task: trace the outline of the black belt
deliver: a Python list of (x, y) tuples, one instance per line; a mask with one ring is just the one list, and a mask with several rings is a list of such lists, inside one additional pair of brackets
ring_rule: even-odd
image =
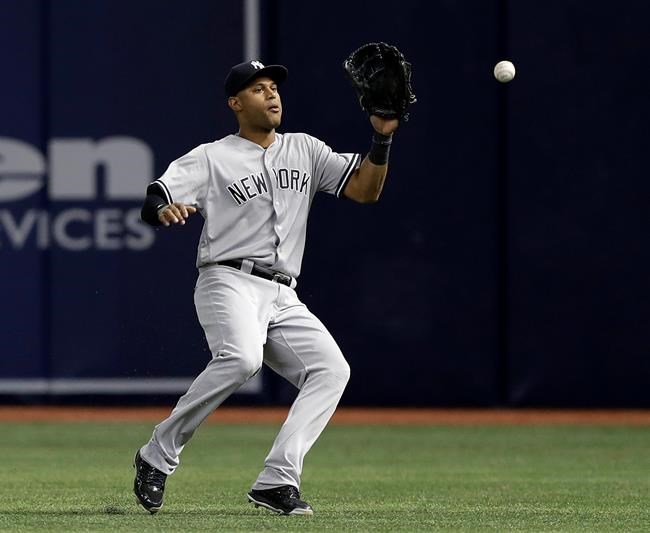
[[(292, 277), (282, 273), (258, 265), (253, 263), (252, 269), (250, 273), (259, 277), (279, 283), (291, 287)], [(243, 261), (238, 259), (236, 260), (231, 260), (221, 261), (217, 264), (228, 266), (240, 270), (245, 271), (247, 270), (242, 269)]]

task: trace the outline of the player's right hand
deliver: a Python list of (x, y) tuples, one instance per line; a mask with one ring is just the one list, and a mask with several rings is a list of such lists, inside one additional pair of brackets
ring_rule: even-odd
[(181, 225), (185, 224), (185, 219), (189, 217), (190, 214), (194, 214), (197, 210), (195, 207), (178, 202), (175, 202), (160, 209), (158, 213), (158, 218), (164, 226), (168, 226), (171, 224), (176, 224), (180, 223)]

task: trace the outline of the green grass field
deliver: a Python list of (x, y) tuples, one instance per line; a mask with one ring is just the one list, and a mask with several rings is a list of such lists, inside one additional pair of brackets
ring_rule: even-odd
[(471, 531), (650, 531), (650, 427), (530, 426), (432, 427), (338, 426), (329, 427), (306, 459), (302, 491), (317, 513), (312, 517), (281, 517), (246, 503), (245, 493), (256, 476), (278, 427), (274, 425), (246, 426), (203, 425), (183, 453), (183, 466), (167, 482), (165, 508), (153, 517), (136, 505), (131, 491), (133, 472), (131, 461), (135, 449), (149, 437), (152, 424), (130, 423), (1, 423), (0, 531), (17, 531)]

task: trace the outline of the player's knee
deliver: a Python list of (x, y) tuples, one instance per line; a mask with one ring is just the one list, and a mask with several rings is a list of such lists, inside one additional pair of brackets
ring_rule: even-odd
[[(249, 355), (227, 350), (221, 350), (214, 355), (212, 363), (215, 367), (216, 377), (223, 379), (224, 372), (227, 372), (237, 382), (244, 383), (259, 371), (263, 363), (263, 359), (261, 354)], [(225, 371), (223, 366), (226, 364), (229, 370)]]
[(242, 357), (239, 361), (238, 370), (239, 370), (242, 381), (246, 381), (256, 374), (260, 369), (262, 365), (262, 358), (252, 357)]
[(329, 372), (341, 385), (343, 388), (348, 383), (350, 376), (350, 367), (348, 363), (343, 359), (334, 365), (329, 368)]

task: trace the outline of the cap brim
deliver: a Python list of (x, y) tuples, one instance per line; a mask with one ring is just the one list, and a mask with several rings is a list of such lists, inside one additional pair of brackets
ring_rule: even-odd
[(285, 81), (288, 75), (288, 71), (287, 68), (281, 65), (269, 65), (261, 69), (257, 70), (253, 73), (238, 87), (236, 92), (240, 91), (249, 85), (254, 80), (261, 77), (267, 77), (279, 84)]

